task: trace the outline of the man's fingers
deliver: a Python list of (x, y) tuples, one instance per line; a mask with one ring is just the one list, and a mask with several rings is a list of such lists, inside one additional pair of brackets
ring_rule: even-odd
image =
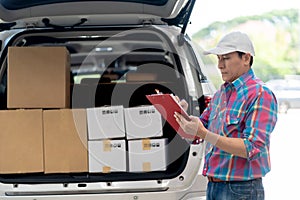
[(177, 102), (180, 102), (180, 99), (176, 94), (175, 98)]
[(179, 113), (176, 112), (175, 111), (174, 116), (176, 120), (179, 125), (185, 132), (194, 136), (197, 134), (198, 124), (199, 126), (198, 122), (198, 118), (193, 116), (190, 116), (191, 120), (191, 121), (186, 120), (184, 116), (183, 116)]
[(175, 112), (174, 115), (175, 118), (178, 123), (181, 124), (182, 122), (182, 117), (179, 113)]
[(177, 122), (180, 126), (184, 126), (182, 125), (186, 124), (187, 120), (179, 113), (175, 112), (174, 115), (175, 118)]
[(177, 111), (176, 113), (175, 111), (174, 116), (177, 122), (180, 121)]
[(179, 103), (184, 110), (187, 111), (188, 108), (188, 104), (186, 100), (182, 99)]

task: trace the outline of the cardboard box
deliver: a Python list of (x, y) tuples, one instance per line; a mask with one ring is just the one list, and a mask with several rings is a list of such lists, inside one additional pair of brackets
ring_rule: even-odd
[(165, 138), (161, 138), (163, 139), (152, 139), (132, 140), (128, 141), (129, 171), (132, 172), (143, 172), (158, 171), (162, 171), (166, 170), (167, 164), (167, 149), (166, 145), (167, 143), (167, 139)]
[(109, 139), (116, 138), (120, 138), (125, 137), (125, 133), (124, 116), (123, 106), (106, 106), (104, 107), (89, 108), (87, 109), (88, 131), (88, 136), (89, 140)]
[(126, 138), (129, 139), (149, 138), (154, 137), (159, 137), (163, 135), (162, 128), (162, 121), (161, 116), (154, 106), (150, 105), (152, 106), (142, 106), (126, 108), (124, 110), (125, 118), (125, 122)]
[(126, 170), (126, 145), (125, 140), (103, 140), (99, 141), (88, 141), (89, 155), (89, 171), (90, 173), (99, 172), (103, 173), (118, 172), (125, 172)]
[(35, 110), (0, 110), (0, 148), (1, 146), (0, 155), (0, 174), (27, 173), (40, 172), (44, 172), (43, 157), (43, 138), (42, 115), (42, 109), (37, 109)]
[(46, 110), (43, 112), (44, 132), (44, 143), (45, 173), (58, 173), (81, 172), (88, 172), (88, 163), (87, 140), (87, 132), (86, 113), (85, 109), (63, 109), (59, 110)]
[(8, 69), (7, 108), (68, 108), (70, 103), (70, 55), (65, 47), (9, 47), (8, 52)]

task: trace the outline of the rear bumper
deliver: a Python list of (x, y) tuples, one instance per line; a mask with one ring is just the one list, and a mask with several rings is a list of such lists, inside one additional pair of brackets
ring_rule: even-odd
[(45, 199), (49, 200), (53, 199), (58, 200), (75, 200), (79, 199), (92, 200), (96, 199), (109, 200), (139, 199), (152, 200), (156, 198), (161, 199), (187, 199), (205, 197), (207, 181), (200, 173), (202, 169), (203, 148), (203, 144), (198, 145), (191, 145), (188, 162), (184, 171), (178, 176), (172, 179), (158, 180), (111, 182), (76, 183), (38, 184), (0, 184), (0, 199), (15, 199), (30, 200), (34, 199), (39, 200)]

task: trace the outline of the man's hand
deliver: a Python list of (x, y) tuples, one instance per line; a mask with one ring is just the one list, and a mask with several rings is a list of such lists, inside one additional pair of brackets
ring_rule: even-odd
[(179, 100), (181, 99), (177, 96), (175, 96), (175, 98), (181, 107), (182, 107), (186, 112), (188, 108), (188, 104), (186, 100), (185, 99)]
[(202, 139), (204, 139), (205, 135), (201, 134), (201, 133), (205, 131), (206, 129), (203, 125), (199, 118), (200, 117), (192, 116), (188, 116), (190, 117), (190, 121), (186, 120), (180, 113), (176, 112), (175, 111), (174, 116), (177, 122), (180, 126), (185, 132), (194, 136), (196, 136), (196, 135)]
[(174, 116), (177, 122), (184, 131), (188, 134), (190, 134), (194, 136), (198, 136), (199, 138), (204, 140), (221, 149), (226, 152), (245, 158), (247, 158), (247, 153), (246, 148), (244, 143), (244, 139), (240, 138), (233, 138), (221, 136), (212, 132), (208, 131), (204, 126), (199, 118), (195, 116), (190, 116), (188, 117), (192, 120), (189, 121), (184, 118), (180, 113), (174, 112)]

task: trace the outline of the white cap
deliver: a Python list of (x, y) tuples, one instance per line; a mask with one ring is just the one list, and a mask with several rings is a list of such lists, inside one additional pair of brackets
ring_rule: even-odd
[(255, 53), (253, 45), (250, 39), (245, 33), (239, 32), (231, 32), (223, 37), (219, 42), (215, 48), (208, 50), (203, 52), (204, 55), (213, 54), (218, 55), (222, 55), (237, 51), (243, 52), (246, 53), (250, 53), (253, 57), (255, 54)]

